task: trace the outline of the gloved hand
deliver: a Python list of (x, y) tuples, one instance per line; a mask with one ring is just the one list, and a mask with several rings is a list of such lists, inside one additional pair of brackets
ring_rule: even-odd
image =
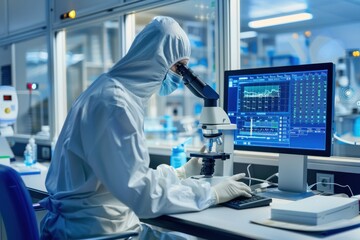
[(237, 181), (244, 177), (246, 175), (243, 173), (239, 174), (236, 174), (221, 182), (212, 187), (216, 195), (217, 199), (217, 204), (218, 204), (229, 201), (235, 198), (240, 196), (251, 197), (251, 191), (250, 187), (245, 184), (245, 183)]
[[(182, 179), (184, 179), (192, 176), (199, 175), (202, 167), (202, 158), (194, 157), (185, 163), (182, 167), (175, 169), (179, 178)], [(204, 153), (206, 148), (205, 144), (200, 150), (201, 153)]]

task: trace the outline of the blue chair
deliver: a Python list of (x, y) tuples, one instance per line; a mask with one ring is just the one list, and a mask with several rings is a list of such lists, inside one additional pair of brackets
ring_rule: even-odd
[[(39, 240), (39, 234), (35, 212), (30, 195), (18, 172), (10, 167), (0, 164), (0, 214), (2, 217), (6, 231), (7, 239), (12, 240)], [(91, 240), (114, 239), (130, 238), (139, 234), (134, 231), (102, 236), (95, 238), (90, 238)]]

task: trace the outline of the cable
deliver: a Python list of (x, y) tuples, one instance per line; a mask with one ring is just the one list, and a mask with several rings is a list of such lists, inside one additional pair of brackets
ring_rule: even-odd
[(268, 181), (274, 177), (278, 177), (278, 173), (275, 173), (264, 180)]
[(251, 186), (251, 178), (252, 180), (250, 172), (250, 168), (252, 164), (249, 164), (247, 167), (248, 180), (249, 180), (248, 186)]
[(267, 183), (271, 185), (277, 185), (277, 183), (275, 183), (265, 180), (257, 178), (249, 177), (244, 177), (241, 179), (250, 180), (261, 182), (266, 183)]
[(266, 189), (271, 186), (278, 186), (278, 184), (277, 183), (273, 183), (266, 180), (255, 178), (245, 177), (241, 179), (246, 179), (250, 181), (251, 180), (261, 182), (261, 183), (256, 184), (249, 186), (251, 188), (252, 192), (256, 194), (257, 193), (262, 192)]
[[(334, 185), (345, 188), (347, 187), (349, 190), (351, 194), (351, 196), (355, 196), (354, 195), (352, 191), (350, 186), (348, 185), (343, 185), (336, 183), (325, 183), (327, 184)], [(323, 182), (317, 182), (309, 186), (310, 191), (314, 186), (319, 184), (323, 184)]]
[(252, 183), (252, 180), (268, 184), (269, 185), (265, 187), (260, 184), (259, 184), (261, 188), (265, 188), (269, 186), (278, 186), (278, 184), (270, 181), (268, 181), (274, 177), (278, 177), (278, 173), (276, 173), (270, 176), (264, 180), (263, 179), (255, 178), (251, 177), (250, 168), (252, 165), (253, 164), (249, 164), (247, 167), (247, 173), (248, 177), (243, 177), (243, 179), (245, 179), (249, 181), (248, 186), (250, 187)]

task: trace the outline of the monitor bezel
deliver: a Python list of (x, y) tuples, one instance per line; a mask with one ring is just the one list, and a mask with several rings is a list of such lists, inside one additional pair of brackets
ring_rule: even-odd
[(224, 102), (223, 106), (226, 113), (228, 113), (228, 90), (229, 76), (238, 75), (260, 74), (292, 72), (303, 71), (326, 70), (328, 71), (327, 86), (327, 110), (326, 117), (327, 121), (326, 128), (326, 138), (325, 149), (321, 150), (308, 149), (288, 148), (272, 147), (250, 146), (238, 145), (234, 143), (234, 150), (255, 151), (275, 153), (281, 153), (301, 155), (324, 156), (331, 156), (332, 152), (332, 148), (334, 119), (334, 79), (335, 65), (330, 62), (326, 63), (304, 64), (300, 65), (282, 66), (272, 67), (256, 68), (233, 70), (226, 70), (224, 73)]

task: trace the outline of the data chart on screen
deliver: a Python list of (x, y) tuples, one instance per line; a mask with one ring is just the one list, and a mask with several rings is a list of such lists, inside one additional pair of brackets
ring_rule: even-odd
[(253, 146), (267, 148), (323, 150), (326, 148), (329, 126), (332, 120), (327, 113), (332, 102), (328, 99), (332, 94), (328, 94), (329, 88), (329, 69), (311, 69), (302, 68), (291, 71), (281, 68), (270, 68), (268, 73), (265, 68), (258, 72), (256, 70), (248, 71), (228, 71), (226, 75), (226, 91), (225, 108), (232, 123), (236, 124), (237, 128), (235, 134), (235, 145), (240, 146)]

